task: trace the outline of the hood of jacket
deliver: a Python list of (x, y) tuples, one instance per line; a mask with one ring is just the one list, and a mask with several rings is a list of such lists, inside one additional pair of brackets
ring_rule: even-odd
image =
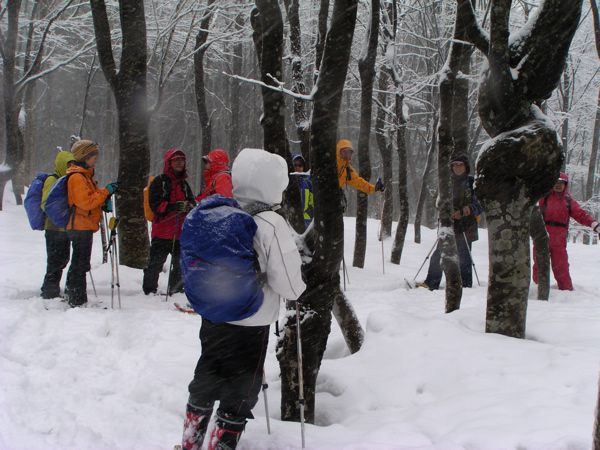
[(205, 178), (213, 175), (220, 172), (227, 171), (229, 167), (229, 159), (228, 155), (226, 151), (222, 149), (214, 149), (205, 156), (202, 159), (211, 163), (210, 169), (205, 169), (204, 174)]
[(234, 198), (243, 205), (255, 202), (260, 202), (270, 205), (279, 205), (282, 201), (282, 193), (289, 184), (287, 162), (281, 157), (261, 149), (245, 148), (238, 154), (232, 165), (232, 177)]
[(186, 157), (185, 153), (181, 150), (176, 148), (171, 148), (164, 154), (163, 159), (163, 173), (167, 175), (173, 179), (180, 178), (187, 178), (187, 170), (185, 167), (181, 175), (176, 175), (172, 169), (170, 162), (175, 156), (181, 156)]
[(61, 151), (56, 155), (55, 162), (55, 173), (60, 177), (64, 176), (67, 171), (67, 167), (68, 163), (72, 161), (76, 161), (74, 155), (69, 151)]
[[(471, 169), (468, 157), (463, 155), (459, 155), (459, 156), (452, 157), (450, 163), (455, 162), (460, 162), (464, 163), (465, 167), (466, 170), (464, 175), (460, 177), (465, 177), (469, 175), (470, 175), (470, 169)], [(455, 176), (453, 172), (452, 171), (452, 175)]]

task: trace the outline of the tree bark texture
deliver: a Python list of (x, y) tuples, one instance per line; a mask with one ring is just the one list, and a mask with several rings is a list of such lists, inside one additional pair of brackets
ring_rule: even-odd
[[(598, 156), (598, 150), (600, 146), (600, 88), (598, 93), (596, 114), (594, 124), (592, 143), (588, 168), (587, 180), (585, 190), (585, 199), (588, 200), (593, 196)], [(595, 34), (595, 43), (598, 57), (600, 58), (600, 15), (596, 1), (597, 0), (590, 0)]]
[[(229, 148), (231, 159), (240, 151), (239, 135), (241, 134), (240, 125), (240, 96), (241, 92), (239, 80), (232, 78), (230, 81), (230, 94), (231, 116), (231, 132), (229, 136)], [(237, 41), (233, 44), (232, 59), (231, 66), (233, 75), (242, 76), (243, 48), (241, 41)], [(235, 23), (237, 31), (242, 28), (244, 21), (242, 14), (237, 14)]]
[(467, 27), (467, 38), (486, 54), (490, 66), (482, 75), (479, 94), (479, 113), (483, 127), (492, 138), (484, 147), (477, 163), (477, 194), (484, 207), (489, 230), (490, 266), (486, 331), (521, 338), (525, 336), (528, 287), (530, 281), (529, 232), (531, 209), (538, 199), (552, 188), (565, 157), (560, 142), (550, 122), (535, 104), (549, 97), (559, 83), (572, 39), (580, 20), (582, 0), (547, 0), (541, 5), (538, 13), (527, 27), (530, 31), (509, 42), (510, 0), (495, 0), (491, 9), (489, 42), (478, 26), (469, 0), (459, 0), (459, 13)]
[[(290, 31), (290, 49), (292, 60), (292, 91), (296, 93), (303, 94), (307, 94), (307, 88), (304, 82), (304, 73), (302, 63), (302, 53), (301, 30), (299, 10), (299, 0), (284, 0)], [(305, 100), (294, 98), (293, 102), (296, 131), (300, 145), (300, 151), (306, 162), (310, 161), (310, 146), (309, 111)]]
[(538, 277), (538, 300), (548, 300), (550, 287), (550, 265), (549, 238), (541, 212), (536, 204), (532, 210), (530, 225), (530, 235), (534, 243)]
[[(251, 14), (251, 22), (254, 32), (253, 34), (261, 73), (261, 80), (264, 84), (277, 87), (282, 80), (283, 34), (283, 21), (280, 8), (277, 0), (255, 0), (255, 7)], [(293, 168), (285, 126), (285, 103), (283, 93), (263, 86), (262, 91), (263, 107), (263, 115), (261, 123), (263, 129), (264, 143), (265, 150), (282, 156), (288, 164), (288, 172), (294, 172)], [(292, 178), (284, 194), (283, 207), (285, 215), (296, 230), (304, 230), (304, 225), (299, 188), (296, 179)]]
[(212, 127), (209, 114), (207, 109), (204, 68), (204, 57), (208, 48), (206, 44), (209, 36), (209, 29), (213, 13), (212, 5), (214, 4), (214, 0), (208, 0), (206, 9), (200, 21), (200, 28), (196, 36), (194, 52), (194, 78), (195, 96), (198, 115), (201, 134), (202, 138), (201, 143), (201, 152), (202, 156), (207, 155), (211, 149), (212, 143)]
[[(395, 264), (400, 264), (409, 219), (408, 182), (407, 157), (406, 134), (406, 119), (404, 118), (403, 105), (404, 95), (396, 93), (395, 98), (395, 107), (397, 127), (396, 135), (398, 159), (398, 199), (399, 203), (398, 220), (391, 256), (391, 262)], [(396, 85), (396, 90), (400, 89), (400, 86)]]
[[(15, 94), (16, 58), (16, 50), (18, 37), (19, 21), (19, 13), (21, 6), (21, 0), (9, 0), (6, 5), (8, 22), (6, 34), (2, 48), (3, 72), (3, 88), (6, 156), (5, 163), (10, 167), (10, 172), (3, 174), (2, 184), (0, 187), (0, 211), (2, 208), (4, 187), (8, 179), (14, 175), (23, 159), (22, 149), (19, 145), (18, 136), (18, 120), (19, 108), (16, 102)], [(17, 204), (21, 204), (21, 196), (14, 188), (14, 192)]]
[[(339, 270), (343, 254), (343, 210), (342, 197), (337, 178), (336, 147), (338, 120), (344, 84), (348, 67), (357, 11), (357, 0), (335, 0), (330, 29), (327, 34), (321, 68), (316, 88), (311, 126), (311, 161), (313, 186), (315, 198), (314, 241), (314, 251), (311, 262), (306, 269), (307, 288), (301, 299), (305, 315), (301, 324), (304, 359), (303, 369), (306, 404), (306, 419), (310, 424), (315, 422), (315, 392), (316, 380), (330, 330), (333, 302), (340, 288)], [(295, 343), (291, 336), (291, 327), (287, 326), (285, 335), (281, 341), (278, 353), (282, 379), (282, 396), (281, 411), (283, 420), (299, 420), (296, 362)]]
[(381, 68), (379, 72), (379, 86), (378, 101), (379, 105), (377, 111), (375, 127), (376, 131), (376, 139), (379, 151), (381, 156), (383, 168), (383, 181), (385, 186), (383, 211), (381, 216), (380, 233), (379, 240), (391, 236), (393, 213), (393, 179), (392, 156), (392, 146), (388, 139), (389, 134), (385, 125), (385, 119), (387, 103), (387, 97), (385, 93), (389, 80), (389, 75), (385, 69)]
[(600, 450), (600, 378), (599, 378), (597, 394), (597, 399), (595, 412), (595, 416), (593, 432), (593, 445), (592, 450)]
[[(373, 86), (375, 75), (375, 62), (377, 53), (380, 13), (380, 0), (371, 0), (371, 14), (366, 39), (365, 51), (358, 60), (358, 66), (361, 84), (360, 126), (359, 130), (358, 149), (359, 171), (360, 176), (367, 180), (371, 179), (371, 165), (369, 151), (369, 146), (371, 131), (373, 94)], [(367, 239), (368, 195), (358, 190), (356, 191), (357, 205), (353, 266), (363, 268), (365, 259)]]
[(315, 59), (314, 72), (313, 76), (315, 84), (317, 80), (321, 65), (327, 30), (327, 26), (329, 11), (329, 0), (320, 0), (317, 28), (317, 39), (315, 45)]
[(118, 174), (119, 190), (116, 196), (116, 208), (119, 216), (120, 260), (123, 265), (141, 269), (146, 266), (149, 245), (146, 222), (143, 211), (143, 189), (147, 183), (150, 161), (149, 150), (148, 127), (149, 116), (148, 112), (146, 79), (147, 69), (147, 58), (146, 27), (143, 0), (119, 0), (119, 7), (122, 36), (122, 49), (118, 72), (113, 55), (109, 24), (104, 0), (90, 0), (99, 59), (104, 74), (111, 87), (116, 100), (119, 130), (119, 169)]

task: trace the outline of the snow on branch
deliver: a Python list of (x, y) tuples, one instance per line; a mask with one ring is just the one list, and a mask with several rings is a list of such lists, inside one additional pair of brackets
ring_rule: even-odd
[(231, 78), (257, 85), (279, 92), (286, 94), (294, 98), (307, 101), (314, 101), (314, 91), (309, 95), (296, 93), (290, 90), (283, 87), (284, 83), (269, 75), (270, 77), (278, 83), (278, 86), (269, 85), (261, 81), (244, 77), (237, 75), (233, 75), (226, 72), (222, 70), (222, 74)]

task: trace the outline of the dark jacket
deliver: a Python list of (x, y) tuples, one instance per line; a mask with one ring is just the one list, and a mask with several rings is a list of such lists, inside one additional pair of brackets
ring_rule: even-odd
[(471, 211), (469, 215), (464, 215), (459, 219), (454, 220), (453, 226), (456, 237), (461, 239), (463, 232), (469, 242), (478, 241), (478, 224), (477, 217), (484, 211), (476, 196), (473, 188), (474, 182), (474, 178), (469, 175), (469, 167), (466, 163), (467, 172), (461, 176), (452, 175), (453, 191), (453, 210), (462, 212), (464, 207), (468, 206)]
[(155, 178), (151, 184), (149, 190), (149, 205), (155, 215), (154, 221), (152, 223), (152, 237), (166, 239), (179, 239), (185, 216), (185, 212), (176, 212), (176, 202), (181, 201), (185, 201), (194, 202), (194, 196), (190, 187), (186, 180), (188, 171), (184, 170), (181, 174), (176, 175), (171, 168), (170, 161), (174, 156), (179, 155), (185, 156), (181, 150), (175, 149), (171, 149), (165, 153), (163, 158), (164, 164), (163, 173)]

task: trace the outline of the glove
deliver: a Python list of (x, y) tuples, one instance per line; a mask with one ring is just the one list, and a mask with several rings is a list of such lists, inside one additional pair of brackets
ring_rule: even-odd
[(116, 192), (118, 191), (118, 182), (111, 182), (106, 185), (106, 189), (109, 191), (109, 195), (111, 196)]
[(378, 178), (375, 185), (375, 191), (384, 192), (385, 188), (384, 184), (381, 179), (382, 178)]
[(110, 197), (108, 197), (102, 207), (102, 209), (103, 211), (108, 213), (113, 211), (113, 203)]
[(175, 211), (180, 212), (188, 212), (190, 209), (188, 205), (189, 205), (189, 202), (185, 201), (179, 201), (175, 202)]

